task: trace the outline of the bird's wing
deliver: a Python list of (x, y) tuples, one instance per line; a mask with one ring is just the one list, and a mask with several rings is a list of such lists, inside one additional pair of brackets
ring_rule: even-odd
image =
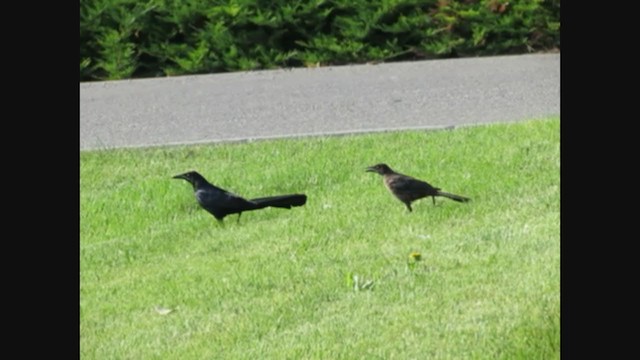
[(245, 204), (249, 202), (240, 196), (230, 192), (223, 190), (207, 188), (196, 190), (196, 198), (200, 204), (228, 204), (231, 206)]
[(386, 182), (387, 186), (394, 189), (394, 191), (402, 193), (410, 193), (416, 196), (427, 196), (431, 195), (438, 190), (426, 182), (413, 178), (409, 176), (394, 176), (389, 178)]
[(238, 195), (226, 191), (224, 203), (228, 208), (232, 208), (238, 210), (245, 210), (253, 208), (256, 204), (249, 200), (245, 199)]

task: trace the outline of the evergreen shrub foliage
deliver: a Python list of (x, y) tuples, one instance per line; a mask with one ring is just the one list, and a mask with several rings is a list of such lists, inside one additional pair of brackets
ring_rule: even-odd
[(560, 48), (560, 0), (554, 0), (239, 0), (80, 0), (80, 81), (118, 79), (137, 77), (164, 76), (272, 68), (455, 57), (522, 53)]

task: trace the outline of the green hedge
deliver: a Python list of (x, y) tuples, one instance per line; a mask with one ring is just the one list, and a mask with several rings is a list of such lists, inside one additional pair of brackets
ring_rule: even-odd
[(560, 0), (550, 0), (315, 0), (80, 0), (80, 81), (189, 74), (287, 67), (469, 56), (521, 53), (560, 47)]

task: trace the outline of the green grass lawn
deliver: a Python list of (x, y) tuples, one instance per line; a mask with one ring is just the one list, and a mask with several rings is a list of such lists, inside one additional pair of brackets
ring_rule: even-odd
[[(81, 152), (80, 221), (80, 352), (83, 359), (531, 359), (560, 358), (559, 117), (525, 122), (462, 128), (450, 131), (415, 131), (337, 137), (294, 139), (219, 145)], [(239, 224), (235, 214), (226, 218), (223, 227), (196, 204), (190, 185), (171, 176), (195, 169), (216, 185), (248, 198), (304, 191), (309, 197), (305, 207), (244, 212)], [(434, 207), (430, 198), (414, 202), (412, 214), (384, 188), (380, 176), (365, 172), (365, 167), (384, 161), (397, 171), (422, 179), (446, 191), (473, 198), (467, 205), (440, 198)], [(410, 256), (414, 251), (421, 254), (419, 261)]]

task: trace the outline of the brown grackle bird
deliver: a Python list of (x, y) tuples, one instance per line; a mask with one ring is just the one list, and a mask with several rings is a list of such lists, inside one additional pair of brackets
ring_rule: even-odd
[(383, 180), (385, 185), (392, 194), (405, 204), (410, 213), (412, 211), (411, 204), (414, 201), (426, 197), (431, 196), (435, 206), (435, 197), (440, 196), (445, 197), (458, 202), (469, 202), (469, 198), (441, 191), (440, 188), (434, 187), (426, 182), (393, 171), (388, 165), (381, 163), (367, 168), (366, 172), (375, 172), (383, 176)]
[(238, 222), (243, 211), (248, 211), (271, 207), (284, 208), (289, 209), (292, 207), (303, 206), (306, 202), (307, 196), (303, 194), (297, 194), (274, 196), (258, 198), (248, 200), (218, 187), (210, 183), (201, 175), (196, 170), (178, 175), (172, 177), (175, 179), (183, 179), (189, 182), (193, 186), (195, 197), (200, 206), (209, 212), (221, 223), (225, 216), (238, 213)]

